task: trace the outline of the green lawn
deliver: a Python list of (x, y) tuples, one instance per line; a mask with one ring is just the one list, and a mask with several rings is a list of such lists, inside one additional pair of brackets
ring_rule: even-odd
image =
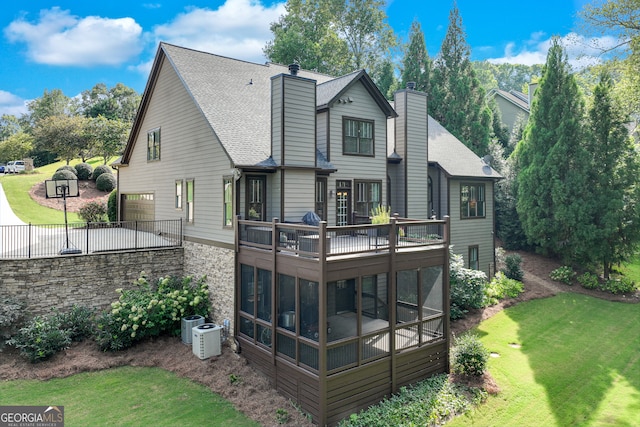
[(488, 350), (494, 353), (489, 362), (489, 370), (501, 389), (500, 394), (492, 397), (472, 413), (458, 418), (446, 425), (451, 426), (640, 426), (640, 305), (610, 302), (572, 293), (565, 293), (551, 298), (526, 302), (506, 310), (479, 325), (477, 331)]
[[(0, 181), (10, 205), (15, 214), (25, 223), (40, 224), (64, 224), (64, 211), (52, 209), (40, 205), (31, 199), (29, 195), (29, 191), (33, 185), (51, 178), (51, 177), (59, 167), (65, 165), (67, 162), (60, 161), (55, 163), (38, 168), (32, 173), (28, 173), (5, 175), (0, 175)], [(68, 212), (68, 222), (83, 222), (76, 213)], [(95, 158), (88, 161), (94, 168), (105, 162), (100, 158)], [(74, 165), (81, 162), (78, 158), (69, 164)]]
[(636, 255), (635, 257), (631, 259), (628, 263), (622, 265), (620, 269), (619, 269), (622, 274), (635, 282), (640, 286), (640, 255)]
[(180, 426), (184, 427), (217, 426), (247, 426), (256, 427), (260, 425), (238, 411), (227, 401), (200, 384), (176, 376), (172, 373), (158, 368), (144, 368), (124, 367), (89, 373), (83, 373), (62, 379), (54, 379), (46, 381), (28, 380), (0, 382), (0, 401), (2, 405), (55, 406), (64, 406), (65, 426)]

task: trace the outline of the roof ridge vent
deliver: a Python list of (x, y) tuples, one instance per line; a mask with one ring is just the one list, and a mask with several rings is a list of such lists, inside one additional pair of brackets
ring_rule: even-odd
[(289, 69), (291, 75), (296, 76), (297, 76), (300, 66), (301, 65), (293, 63), (288, 66), (288, 70)]

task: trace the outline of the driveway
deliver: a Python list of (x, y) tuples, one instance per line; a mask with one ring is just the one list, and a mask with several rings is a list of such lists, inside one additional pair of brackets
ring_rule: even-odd
[(9, 204), (5, 194), (1, 182), (0, 184), (0, 225), (25, 225), (14, 213), (11, 208)]
[(64, 225), (21, 227), (10, 227), (27, 225), (18, 218), (11, 209), (1, 184), (0, 185), (0, 258), (48, 257), (59, 254), (61, 250), (71, 249), (84, 253), (112, 251), (179, 246), (181, 241), (175, 236), (163, 236), (167, 230), (155, 230), (156, 224), (148, 224), (139, 230), (122, 227), (114, 228), (109, 227), (92, 229), (71, 227), (66, 231)]

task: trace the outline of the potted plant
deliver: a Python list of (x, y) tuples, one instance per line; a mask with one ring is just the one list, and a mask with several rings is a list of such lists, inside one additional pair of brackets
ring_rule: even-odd
[[(371, 210), (371, 224), (375, 225), (386, 224), (390, 224), (391, 211), (390, 207), (380, 205)], [(370, 236), (384, 237), (388, 235), (388, 228), (383, 227), (370, 228)]]

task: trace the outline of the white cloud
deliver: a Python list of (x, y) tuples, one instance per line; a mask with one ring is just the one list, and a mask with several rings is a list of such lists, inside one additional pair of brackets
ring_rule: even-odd
[(26, 105), (28, 101), (23, 99), (18, 96), (6, 91), (0, 90), (0, 116), (6, 114), (13, 115), (19, 118), (22, 114), (26, 114), (28, 110)]
[(105, 65), (117, 65), (125, 62), (140, 53), (142, 46), (141, 37), (143, 28), (131, 18), (110, 19), (96, 16), (80, 17), (71, 15), (69, 11), (55, 7), (51, 9), (41, 11), (38, 22), (27, 21), (24, 17), (13, 21), (5, 29), (5, 33), (8, 39), (13, 42), (21, 42), (27, 44), (27, 54), (29, 58), (38, 63), (53, 65), (71, 65), (82, 66)]
[[(560, 43), (564, 48), (570, 65), (576, 69), (578, 69), (601, 62), (607, 55), (606, 50), (618, 45), (618, 39), (610, 36), (596, 37), (587, 37), (574, 33), (570, 33), (560, 39)], [(551, 38), (544, 33), (538, 32), (532, 34), (530, 38), (520, 48), (515, 42), (510, 42), (505, 46), (504, 53), (502, 57), (488, 59), (488, 61), (497, 64), (506, 63), (530, 65), (539, 64), (545, 64), (548, 51), (551, 45)]]
[(162, 41), (190, 48), (254, 62), (265, 62), (262, 51), (267, 41), (271, 39), (270, 24), (276, 20), (285, 13), (284, 3), (276, 3), (267, 7), (257, 0), (228, 0), (216, 10), (204, 8), (193, 8), (177, 16), (173, 21), (156, 27), (153, 32), (157, 42)]

